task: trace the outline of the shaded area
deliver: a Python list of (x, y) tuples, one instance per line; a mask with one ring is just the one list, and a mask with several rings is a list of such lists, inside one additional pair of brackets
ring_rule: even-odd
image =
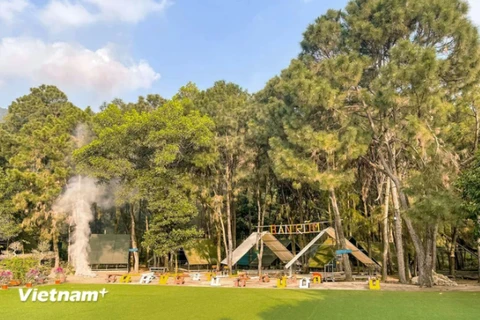
[(105, 265), (128, 264), (128, 257), (130, 245), (130, 235), (120, 234), (92, 234), (90, 238), (90, 250), (88, 258), (90, 265)]
[(198, 239), (200, 240), (193, 241), (190, 246), (183, 249), (183, 252), (189, 266), (204, 266), (213, 265), (217, 263), (217, 259), (216, 248), (215, 244), (209, 239)]

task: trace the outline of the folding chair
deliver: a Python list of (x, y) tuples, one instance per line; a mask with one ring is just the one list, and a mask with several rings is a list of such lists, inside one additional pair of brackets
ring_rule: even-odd
[(130, 283), (131, 281), (131, 275), (127, 274), (123, 275), (122, 275), (119, 280), (119, 283)]
[(142, 274), (141, 278), (139, 282), (141, 284), (147, 284), (151, 282), (155, 279), (155, 276), (153, 272), (149, 273)]

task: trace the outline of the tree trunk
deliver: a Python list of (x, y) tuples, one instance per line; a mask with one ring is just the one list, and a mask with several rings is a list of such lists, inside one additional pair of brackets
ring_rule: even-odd
[(434, 268), (433, 264), (435, 263), (434, 258), (434, 248), (436, 241), (436, 234), (438, 223), (433, 223), (435, 224), (427, 226), (426, 235), (426, 248), (424, 252), (424, 259), (423, 264), (419, 264), (419, 284), (422, 286), (433, 287), (434, 283), (433, 276), (433, 268)]
[(220, 230), (217, 229), (217, 261), (216, 265), (217, 267), (217, 271), (221, 270), (220, 269), (221, 257), (221, 234)]
[[(425, 256), (423, 266), (419, 266), (419, 269), (423, 269), (421, 273), (423, 276), (423, 281), (422, 281), (419, 276), (419, 281), (421, 285), (425, 285), (427, 287), (433, 287), (433, 252), (433, 240), (432, 230), (431, 226), (427, 227), (426, 245)], [(432, 274), (430, 278), (429, 274)]]
[[(258, 221), (257, 232), (260, 234), (262, 231), (261, 227), (263, 226), (265, 217), (266, 209), (266, 203), (264, 203), (262, 207), (261, 201), (261, 197), (260, 186), (257, 186), (257, 201), (258, 217)], [(261, 281), (262, 273), (262, 264), (264, 249), (264, 244), (263, 239), (260, 239), (260, 241), (257, 241), (257, 250), (258, 270), (258, 274)]]
[(410, 218), (406, 217), (404, 219), (411, 238), (415, 248), (416, 254), (417, 265), (419, 281), (420, 286), (433, 287), (433, 271), (431, 267), (431, 263), (432, 247), (433, 247), (432, 243), (431, 232), (430, 227), (427, 227), (427, 233), (426, 250), (424, 250), (421, 240), (414, 228)]
[[(134, 208), (133, 204), (129, 204), (129, 208), (131, 223), (131, 237), (132, 249), (138, 249), (136, 237), (135, 224), (135, 219)], [(135, 273), (138, 273), (139, 269), (139, 252), (134, 250), (133, 254), (134, 260), (134, 264), (133, 269)]]
[(480, 238), (478, 238), (477, 241), (477, 249), (478, 263), (479, 267), (478, 268), (478, 281), (480, 284)]
[[(424, 248), (422, 242), (415, 229), (412, 222), (408, 216), (404, 216), (404, 220), (415, 248), (417, 258), (419, 285), (429, 287), (433, 286), (433, 271), (431, 267), (431, 261), (426, 261), (431, 259), (433, 254), (432, 250), (433, 246), (432, 242), (427, 243), (426, 250)], [(392, 180), (395, 190), (398, 195), (398, 199), (400, 203), (400, 207), (406, 211), (409, 207), (407, 197), (403, 191), (401, 183), (399, 179), (390, 169), (387, 165), (382, 153), (379, 153), (380, 160), (386, 172)], [(392, 187), (392, 195), (394, 190)], [(431, 241), (431, 234), (429, 237)]]
[[(218, 219), (219, 218), (222, 234), (224, 248), (227, 255), (227, 261), (228, 259), (228, 251), (227, 236), (224, 222), (222, 213), (220, 208), (221, 207), (217, 206), (221, 204), (217, 204), (216, 210), (217, 214)], [(220, 269), (217, 270), (220, 271)]]
[(175, 274), (178, 274), (178, 250), (176, 250), (175, 252), (174, 250), (175, 260)]
[[(335, 192), (335, 188), (330, 188), (330, 198), (333, 210), (334, 215), (335, 227), (337, 234), (339, 244), (340, 242), (341, 249), (346, 249), (346, 240), (344, 234), (342, 223)], [(343, 254), (342, 257), (345, 274), (345, 281), (352, 281), (352, 272), (348, 254)]]
[[(146, 249), (146, 259), (147, 263), (146, 264), (148, 268), (148, 264), (150, 257), (150, 249), (148, 246)], [(149, 230), (149, 225), (148, 216), (146, 216), (145, 219), (145, 232), (147, 233)]]
[(407, 280), (405, 272), (404, 248), (403, 244), (402, 231), (402, 218), (400, 213), (400, 209), (397, 189), (395, 184), (391, 182), (391, 187), (392, 199), (394, 210), (394, 226), (395, 230), (394, 234), (395, 238), (396, 249), (398, 272), (400, 283), (407, 284)]
[(475, 121), (475, 125), (474, 144), (473, 151), (475, 154), (478, 148), (478, 144), (480, 131), (480, 121), (478, 112), (476, 107), (473, 107), (472, 109), (474, 113)]
[(230, 194), (231, 190), (230, 172), (230, 168), (227, 163), (226, 170), (226, 196), (226, 200), (227, 226), (227, 239), (228, 243), (227, 254), (227, 260), (228, 270), (229, 274), (231, 274), (233, 265), (233, 240), (232, 225), (231, 202)]
[[(478, 265), (478, 281), (480, 284), (480, 238), (478, 238), (477, 241), (477, 249)], [(478, 215), (477, 218), (477, 224), (480, 224), (480, 215)]]
[(436, 241), (438, 230), (438, 222), (437, 222), (434, 227), (433, 233), (432, 252), (432, 269), (435, 273), (436, 272), (437, 256), (437, 252)]
[(386, 282), (388, 275), (388, 258), (389, 242), (388, 231), (389, 233), (388, 226), (388, 213), (389, 209), (390, 187), (390, 178), (387, 177), (385, 192), (384, 203), (383, 226), (383, 251), (382, 256), (383, 254), (382, 265), (382, 280)]
[(258, 265), (258, 272), (259, 278), (261, 281), (262, 277), (262, 270), (263, 248), (263, 241), (260, 237), (262, 231), (261, 226), (263, 225), (262, 222), (262, 213), (260, 197), (261, 195), (259, 186), (257, 186), (257, 209), (258, 213), (257, 222), (258, 220), (257, 229), (257, 237), (256, 246)]
[[(426, 261), (431, 259), (433, 244), (427, 240), (426, 251), (424, 248), (422, 242), (415, 229), (412, 222), (408, 216), (404, 216), (404, 220), (415, 248), (417, 258), (418, 272), (419, 282), (420, 286), (424, 286), (429, 287), (433, 286), (433, 271), (431, 267), (431, 261)], [(401, 187), (401, 183), (399, 179), (395, 175), (391, 174), (392, 181), (396, 187), (396, 192), (397, 192), (401, 207), (403, 210), (407, 210), (409, 206), (408, 205), (407, 197), (403, 191)], [(431, 235), (428, 236), (431, 242)], [(425, 255), (428, 254), (428, 257)]]
[(455, 279), (455, 268), (456, 264), (455, 257), (456, 244), (457, 238), (457, 227), (454, 227), (453, 232), (451, 239), (451, 242), (449, 250), (449, 275), (453, 276)]
[(58, 240), (57, 236), (54, 231), (54, 233), (52, 236), (53, 245), (54, 257), (54, 266), (55, 268), (59, 268), (60, 264), (60, 258), (58, 246)]
[[(233, 193), (232, 196), (230, 198), (231, 203), (230, 207), (232, 219), (232, 248), (236, 248), (236, 243), (237, 233), (236, 235), (237, 227), (237, 223), (236, 206), (236, 202), (235, 204)], [(233, 186), (231, 186), (231, 190), (233, 190)]]

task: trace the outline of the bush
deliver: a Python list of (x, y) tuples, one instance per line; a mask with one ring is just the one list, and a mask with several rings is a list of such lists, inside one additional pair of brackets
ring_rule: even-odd
[(33, 283), (40, 275), (40, 271), (36, 269), (29, 269), (31, 270), (27, 272), (24, 279), (26, 283)]
[(7, 285), (9, 283), (13, 276), (11, 271), (7, 270), (5, 271), (0, 271), (0, 284), (5, 285)]
[(25, 281), (25, 276), (29, 270), (36, 268), (38, 265), (38, 260), (31, 258), (24, 258), (12, 257), (14, 258), (5, 259), (1, 261), (1, 266), (2, 264), (3, 269), (11, 270), (14, 278), (23, 282)]
[(67, 262), (65, 261), (66, 262), (61, 261), (60, 263), (60, 267), (62, 267), (64, 271), (65, 275), (72, 275), (76, 272), (75, 271), (74, 267)]

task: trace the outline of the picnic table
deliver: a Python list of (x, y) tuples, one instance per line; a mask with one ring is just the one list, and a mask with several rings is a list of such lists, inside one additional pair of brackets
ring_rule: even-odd
[(234, 286), (237, 287), (246, 287), (246, 282), (251, 278), (245, 273), (239, 273), (237, 278), (234, 281)]
[(115, 283), (117, 281), (117, 277), (121, 277), (123, 275), (121, 274), (107, 274), (107, 283)]
[(167, 268), (165, 267), (150, 267), (149, 270), (150, 272), (165, 273), (167, 270)]

